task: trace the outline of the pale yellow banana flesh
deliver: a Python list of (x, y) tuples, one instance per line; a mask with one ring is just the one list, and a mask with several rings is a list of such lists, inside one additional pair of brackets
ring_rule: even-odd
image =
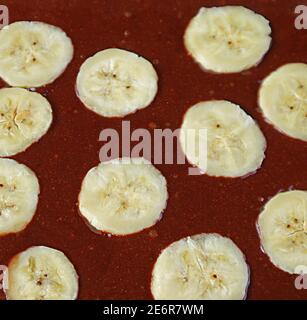
[(30, 223), (35, 213), (38, 201), (39, 189), (39, 182), (34, 172), (24, 165), (10, 159), (0, 159), (0, 236), (21, 231)]
[[(247, 175), (255, 172), (261, 165), (265, 156), (266, 142), (265, 138), (255, 121), (240, 108), (239, 106), (224, 100), (201, 102), (191, 107), (184, 116), (180, 138), (182, 148), (188, 160), (194, 165), (198, 167), (205, 173), (212, 176), (238, 177)], [(202, 163), (206, 163), (206, 167), (203, 167)], [(203, 161), (205, 156), (208, 161)], [(195, 145), (195, 149), (190, 147)], [(204, 153), (202, 149), (206, 148)]]
[(0, 77), (11, 86), (22, 87), (39, 87), (45, 85), (54, 81), (57, 77), (61, 75), (73, 57), (73, 46), (71, 40), (60, 28), (40, 22), (19, 21), (11, 24), (3, 28), (0, 32)]
[(258, 228), (263, 250), (267, 254), (274, 265), (282, 270), (292, 274), (300, 272), (299, 266), (307, 266), (307, 191), (293, 190), (294, 191), (283, 192), (279, 193), (268, 201), (260, 215), (258, 221)]
[(265, 118), (279, 130), (289, 136), (305, 141), (307, 141), (307, 64), (301, 63), (291, 63), (282, 66), (265, 78), (259, 90), (259, 104)]
[(78, 276), (74, 267), (67, 257), (60, 251), (48, 247), (40, 246), (36, 246), (28, 249), (20, 253), (13, 258), (8, 267), (8, 289), (6, 289), (6, 296), (8, 300), (76, 300), (78, 293)]
[(76, 87), (78, 96), (86, 107), (102, 116), (109, 117), (121, 117), (146, 107), (152, 102), (156, 95), (158, 78), (157, 74), (150, 62), (134, 53), (127, 51), (113, 48), (104, 50), (87, 59), (81, 67), (78, 75)]
[(50, 126), (52, 121), (52, 109), (47, 99), (38, 93), (19, 88), (5, 88), (0, 90), (0, 156), (11, 156), (23, 151), (29, 147), (32, 144), (37, 141), (46, 133)]
[(130, 158), (122, 158), (102, 163), (89, 171), (83, 181), (79, 198), (79, 208), (81, 213), (92, 227), (99, 231), (105, 232), (117, 235), (123, 235), (135, 233), (152, 226), (159, 220), (166, 206), (168, 195), (165, 177), (149, 162), (142, 158), (134, 158), (130, 164), (124, 163), (130, 160)]
[(249, 281), (249, 269), (246, 263), (244, 256), (238, 247), (228, 238), (215, 234), (201, 234), (194, 236), (185, 238), (175, 242), (162, 251), (155, 264), (152, 275), (151, 288), (152, 293), (155, 299), (160, 300), (241, 300), (245, 298)]
[(201, 8), (195, 17), (193, 17), (186, 30), (184, 37), (184, 42), (187, 50), (198, 63), (205, 69), (220, 73), (225, 73), (240, 72), (256, 65), (260, 62), (269, 49), (271, 41), (271, 29), (269, 25), (269, 21), (262, 16), (242, 6), (220, 6), (222, 7)]

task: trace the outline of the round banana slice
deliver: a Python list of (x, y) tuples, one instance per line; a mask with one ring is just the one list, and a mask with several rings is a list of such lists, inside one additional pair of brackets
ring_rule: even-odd
[(149, 162), (142, 158), (124, 158), (103, 162), (89, 171), (83, 181), (79, 198), (79, 208), (81, 213), (95, 230), (106, 232), (117, 235), (125, 235), (135, 233), (152, 226), (160, 219), (162, 213), (166, 207), (168, 195), (167, 191), (166, 180), (158, 170)]
[(250, 68), (258, 64), (269, 49), (271, 42), (271, 29), (268, 20), (251, 10), (241, 6), (221, 6), (223, 7), (201, 8), (196, 16), (192, 19), (187, 28), (184, 37), (184, 42), (187, 50), (198, 63), (205, 69), (220, 73), (226, 73), (239, 72)]
[(255, 172), (261, 165), (265, 156), (266, 142), (265, 138), (255, 121), (240, 108), (239, 106), (227, 101), (220, 100), (213, 101), (201, 102), (191, 107), (185, 115), (181, 129), (180, 140), (182, 148), (189, 162), (198, 167), (205, 173), (211, 176), (237, 177), (246, 175)]
[(307, 141), (307, 64), (299, 63), (290, 63), (279, 68), (268, 76), (263, 82), (259, 91), (259, 104), (265, 118), (279, 130), (285, 134), (291, 137)]
[(44, 246), (35, 246), (24, 251), (15, 256), (9, 264), (8, 269), (8, 288), (5, 292), (8, 300), (76, 300), (78, 293), (78, 276), (74, 267), (67, 257), (60, 251)]
[(50, 105), (46, 98), (37, 93), (20, 88), (5, 88), (0, 90), (0, 156), (4, 157), (14, 155), (25, 150), (32, 144), (37, 141), (46, 133), (50, 126), (52, 121), (52, 110)]
[(307, 266), (307, 191), (302, 191), (296, 190), (294, 191), (283, 192), (278, 194), (268, 201), (260, 215), (257, 224), (263, 250), (267, 254), (274, 265), (280, 269), (289, 273), (300, 273), (298, 270), (300, 266)]
[(150, 62), (134, 53), (127, 51), (113, 48), (104, 50), (87, 59), (81, 67), (77, 79), (77, 94), (86, 107), (98, 114), (107, 117), (121, 117), (146, 107), (152, 102), (156, 95), (158, 78), (157, 74)]
[(19, 21), (11, 24), (3, 28), (0, 32), (0, 77), (11, 86), (26, 87), (39, 87), (52, 82), (63, 72), (73, 57), (73, 46), (70, 39), (60, 28), (40, 22)]
[(249, 269), (246, 263), (244, 255), (231, 239), (215, 234), (201, 234), (190, 237), (184, 238), (173, 243), (162, 251), (155, 264), (152, 275), (151, 290), (155, 299), (160, 300), (241, 300), (246, 297), (247, 289), (249, 282)]
[(24, 229), (32, 219), (35, 213), (38, 201), (38, 197), (40, 190), (38, 180), (34, 172), (24, 165), (10, 159), (0, 159), (0, 236), (12, 233), (16, 233)]

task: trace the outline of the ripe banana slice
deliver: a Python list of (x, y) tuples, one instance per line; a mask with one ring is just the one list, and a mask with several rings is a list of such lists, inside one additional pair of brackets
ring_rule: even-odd
[[(201, 102), (191, 107), (185, 115), (181, 129), (180, 140), (182, 148), (189, 162), (198, 167), (204, 172), (211, 176), (237, 177), (246, 175), (254, 172), (260, 167), (265, 156), (266, 141), (256, 122), (237, 105), (227, 101), (213, 101)], [(207, 161), (203, 161), (205, 156)]]
[(151, 103), (156, 95), (158, 78), (157, 74), (150, 62), (134, 53), (127, 51), (113, 48), (104, 50), (87, 59), (81, 67), (77, 79), (77, 94), (86, 107), (100, 115), (107, 117), (121, 117), (146, 107)]
[(241, 6), (221, 6), (223, 7), (201, 8), (196, 16), (192, 19), (187, 28), (184, 37), (184, 42), (187, 50), (198, 63), (205, 69), (220, 73), (226, 73), (239, 72), (250, 68), (258, 64), (269, 49), (271, 41), (271, 29), (268, 20), (251, 10)]
[(52, 121), (52, 110), (50, 105), (46, 98), (37, 93), (28, 91), (29, 90), (18, 88), (5, 88), (0, 90), (0, 156), (11, 156), (23, 151), (29, 147), (32, 144), (37, 141), (46, 133), (50, 126)]
[(67, 257), (60, 251), (44, 246), (34, 246), (20, 253), (13, 258), (8, 267), (8, 288), (5, 293), (8, 300), (76, 300), (78, 293), (78, 276), (74, 267)]
[(89, 171), (83, 181), (79, 198), (79, 208), (81, 213), (86, 219), (92, 227), (99, 231), (106, 232), (117, 235), (125, 235), (138, 232), (155, 224), (160, 218), (162, 213), (166, 207), (168, 195), (167, 191), (166, 180), (158, 170), (149, 162), (142, 158), (123, 158), (104, 162)]
[(259, 105), (267, 121), (273, 124), (278, 130), (291, 137), (307, 141), (307, 64), (299, 63), (290, 63), (279, 68), (268, 76), (263, 82), (260, 88), (259, 95)]
[(296, 191), (281, 192), (268, 201), (260, 215), (258, 221), (258, 229), (261, 241), (262, 247), (265, 252), (270, 258), (273, 264), (280, 269), (289, 273), (298, 273), (298, 266), (307, 266), (307, 191), (294, 190)]
[(155, 299), (160, 300), (241, 300), (245, 298), (249, 281), (249, 269), (246, 263), (244, 255), (231, 239), (215, 234), (200, 234), (190, 237), (184, 238), (173, 243), (162, 251), (155, 264), (152, 275), (151, 290)]
[(11, 86), (26, 87), (39, 87), (52, 82), (63, 72), (73, 57), (73, 46), (71, 40), (60, 28), (40, 22), (19, 21), (11, 24), (3, 28), (0, 32), (0, 77)]
[(15, 233), (23, 230), (32, 219), (36, 210), (40, 189), (38, 180), (34, 172), (24, 165), (10, 159), (0, 159), (0, 236), (11, 233)]

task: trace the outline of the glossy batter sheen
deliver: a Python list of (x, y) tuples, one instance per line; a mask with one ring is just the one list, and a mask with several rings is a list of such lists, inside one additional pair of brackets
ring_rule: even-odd
[[(307, 189), (307, 143), (286, 137), (265, 122), (257, 106), (257, 92), (262, 79), (282, 64), (292, 62), (307, 62), (306, 52), (307, 30), (296, 30), (294, 26), (294, 8), (302, 1), (262, 0), (247, 1), (239, 0), (234, 3), (245, 5), (263, 15), (272, 22), (273, 36), (272, 48), (259, 66), (238, 74), (219, 75), (203, 72), (185, 51), (182, 38), (188, 23), (202, 5), (223, 5), (233, 3), (225, 0), (207, 1), (202, 0), (186, 1), (123, 0), (105, 1), (67, 1), (64, 6), (61, 0), (43, 2), (38, 0), (20, 1), (1, 1), (9, 7), (11, 22), (19, 20), (39, 20), (61, 27), (73, 40), (75, 51), (74, 59), (64, 74), (52, 84), (38, 90), (47, 97), (53, 107), (54, 121), (48, 133), (37, 143), (13, 158), (28, 166), (36, 173), (40, 181), (41, 191), (37, 212), (29, 226), (21, 233), (0, 238), (0, 264), (7, 264), (13, 255), (34, 245), (43, 245), (53, 247), (63, 251), (75, 266), (80, 277), (79, 299), (151, 299), (150, 280), (153, 265), (161, 250), (174, 241), (192, 234), (217, 232), (232, 239), (244, 253), (251, 268), (251, 282), (248, 293), (248, 299), (306, 299), (306, 290), (296, 290), (294, 286), (295, 277), (278, 270), (261, 251), (255, 224), (258, 215), (266, 201), (280, 190), (297, 189)], [(248, 113), (258, 122), (267, 140), (266, 159), (257, 174), (244, 178), (233, 179), (213, 178), (206, 176), (188, 176), (188, 165), (156, 165), (168, 181), (169, 201), (162, 220), (152, 228), (135, 235), (124, 237), (109, 237), (96, 234), (89, 229), (78, 213), (77, 198), (83, 178), (88, 170), (99, 163), (98, 153), (103, 143), (98, 141), (100, 131), (104, 128), (121, 129), (121, 119), (106, 119), (95, 114), (85, 108), (75, 94), (75, 81), (80, 66), (86, 58), (98, 51), (110, 47), (117, 47), (139, 53), (154, 64), (159, 76), (159, 92), (151, 106), (125, 118), (131, 121), (131, 128), (178, 128), (187, 109), (197, 102), (212, 99), (226, 99), (243, 106)]]

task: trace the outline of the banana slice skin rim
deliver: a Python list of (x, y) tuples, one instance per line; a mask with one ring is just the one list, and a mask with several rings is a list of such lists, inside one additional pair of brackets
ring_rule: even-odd
[(307, 64), (298, 62), (284, 64), (266, 76), (261, 85), (258, 92), (258, 104), (267, 123), (271, 124), (274, 128), (283, 134), (292, 138), (307, 142)]
[(300, 274), (298, 266), (307, 266), (307, 252), (306, 248), (307, 240), (307, 191), (303, 190), (292, 190), (277, 193), (267, 201), (257, 220), (256, 225), (261, 245), (261, 250), (266, 254), (273, 265), (279, 269), (290, 274)]
[(0, 91), (0, 157), (6, 157), (13, 156), (26, 150), (33, 144), (39, 141), (47, 132), (52, 124), (53, 116), (52, 108), (48, 100), (41, 94), (21, 88), (2, 88)]
[[(226, 100), (211, 100), (199, 102), (193, 105), (187, 110), (183, 118), (181, 127), (180, 140), (181, 147), (188, 161), (194, 166), (199, 168), (203, 174), (214, 177), (224, 177), (231, 178), (246, 177), (257, 172), (261, 167), (265, 157), (265, 153), (267, 145), (266, 139), (257, 122), (238, 105)], [(206, 167), (204, 168), (200, 158), (202, 156), (206, 157)], [(205, 142), (200, 140), (203, 134), (201, 130), (206, 130)], [(204, 152), (201, 155), (200, 146), (204, 144)], [(190, 130), (194, 130), (194, 134), (190, 135)], [(195, 151), (189, 147), (195, 145)]]
[(89, 170), (83, 179), (78, 199), (79, 211), (81, 216), (92, 231), (98, 234), (108, 234), (116, 236), (123, 236), (132, 235), (140, 232), (153, 226), (162, 219), (162, 215), (167, 207), (168, 194), (167, 187), (167, 181), (160, 171), (149, 161), (143, 158), (131, 158), (123, 157), (100, 163), (99, 165)]
[[(76, 300), (78, 295), (79, 287), (79, 278), (75, 267), (62, 251), (50, 247), (42, 246), (32, 246), (14, 256), (9, 263), (8, 270), (8, 287), (5, 292), (7, 300)], [(54, 290), (57, 292), (52, 292)]]
[[(151, 291), (154, 299), (159, 300), (242, 300), (246, 298), (250, 279), (250, 271), (243, 253), (231, 239), (215, 233), (203, 233), (177, 240), (161, 251), (156, 261), (152, 272), (151, 287)], [(229, 279), (233, 276), (233, 280)]]
[(0, 159), (0, 199), (1, 197), (0, 206), (0, 237), (21, 232), (30, 224), (34, 217), (36, 212), (39, 199), (40, 189), (39, 181), (35, 173), (27, 166), (12, 159)]
[(51, 83), (61, 76), (73, 58), (74, 50), (72, 42), (66, 33), (61, 28), (44, 22), (36, 21), (17, 21), (6, 26), (0, 30), (0, 77), (12, 87), (19, 87), (32, 88), (41, 87)]
[(103, 117), (124, 117), (128, 115), (150, 106), (156, 97), (158, 90), (158, 76), (156, 71), (151, 62), (140, 55), (130, 51), (116, 48), (109, 48), (98, 52), (85, 60), (81, 66), (77, 77), (76, 86), (76, 94), (86, 108)]
[(261, 62), (271, 47), (271, 30), (269, 21), (261, 15), (243, 6), (229, 5), (216, 7), (202, 7), (189, 23), (185, 31), (184, 38), (184, 44), (188, 52), (201, 67), (206, 71), (218, 73), (235, 73), (244, 71), (256, 66)]

